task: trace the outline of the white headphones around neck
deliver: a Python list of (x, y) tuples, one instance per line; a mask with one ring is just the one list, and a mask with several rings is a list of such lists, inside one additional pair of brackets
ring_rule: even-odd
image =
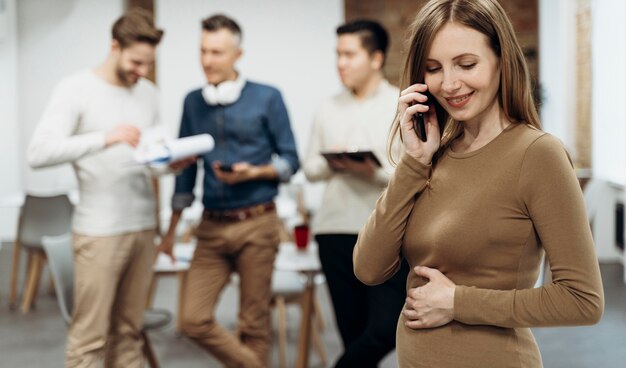
[(202, 94), (206, 102), (210, 105), (227, 105), (236, 102), (240, 96), (246, 80), (239, 74), (236, 80), (230, 80), (224, 81), (216, 85), (209, 84), (203, 87)]

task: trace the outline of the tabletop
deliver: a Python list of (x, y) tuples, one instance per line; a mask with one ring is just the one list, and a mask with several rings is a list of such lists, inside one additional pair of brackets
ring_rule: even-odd
[(305, 250), (298, 250), (293, 242), (284, 242), (280, 244), (278, 253), (275, 260), (274, 267), (279, 270), (289, 271), (310, 272), (314, 272), (321, 271), (321, 266), (319, 258), (318, 247), (315, 242), (310, 242)]
[(189, 270), (191, 260), (192, 260), (196, 245), (194, 241), (187, 243), (179, 243), (175, 244), (173, 253), (177, 261), (173, 262), (170, 257), (162, 253), (158, 253), (157, 259), (153, 267), (155, 272), (177, 272)]

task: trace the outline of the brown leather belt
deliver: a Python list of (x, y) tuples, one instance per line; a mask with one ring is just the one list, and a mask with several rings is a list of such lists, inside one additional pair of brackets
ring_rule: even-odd
[(270, 202), (243, 208), (222, 211), (210, 210), (203, 210), (203, 219), (214, 221), (229, 222), (241, 221), (255, 217), (275, 210), (275, 206), (274, 202)]

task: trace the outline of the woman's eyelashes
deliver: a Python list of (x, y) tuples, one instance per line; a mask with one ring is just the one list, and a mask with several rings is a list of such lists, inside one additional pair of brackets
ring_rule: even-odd
[[(467, 62), (465, 63), (459, 63), (458, 66), (463, 69), (466, 70), (470, 70), (474, 68), (477, 64), (477, 62)], [(427, 67), (425, 70), (426, 73), (433, 74), (438, 72), (442, 70), (442, 66), (434, 66), (430, 67)]]

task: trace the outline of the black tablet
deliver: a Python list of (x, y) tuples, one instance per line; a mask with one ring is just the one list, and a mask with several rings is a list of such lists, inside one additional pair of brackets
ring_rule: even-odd
[(335, 151), (331, 152), (325, 151), (327, 152), (321, 152), (321, 155), (327, 159), (338, 159), (344, 157), (357, 161), (362, 162), (367, 158), (371, 159), (378, 167), (382, 166), (379, 160), (372, 151)]

